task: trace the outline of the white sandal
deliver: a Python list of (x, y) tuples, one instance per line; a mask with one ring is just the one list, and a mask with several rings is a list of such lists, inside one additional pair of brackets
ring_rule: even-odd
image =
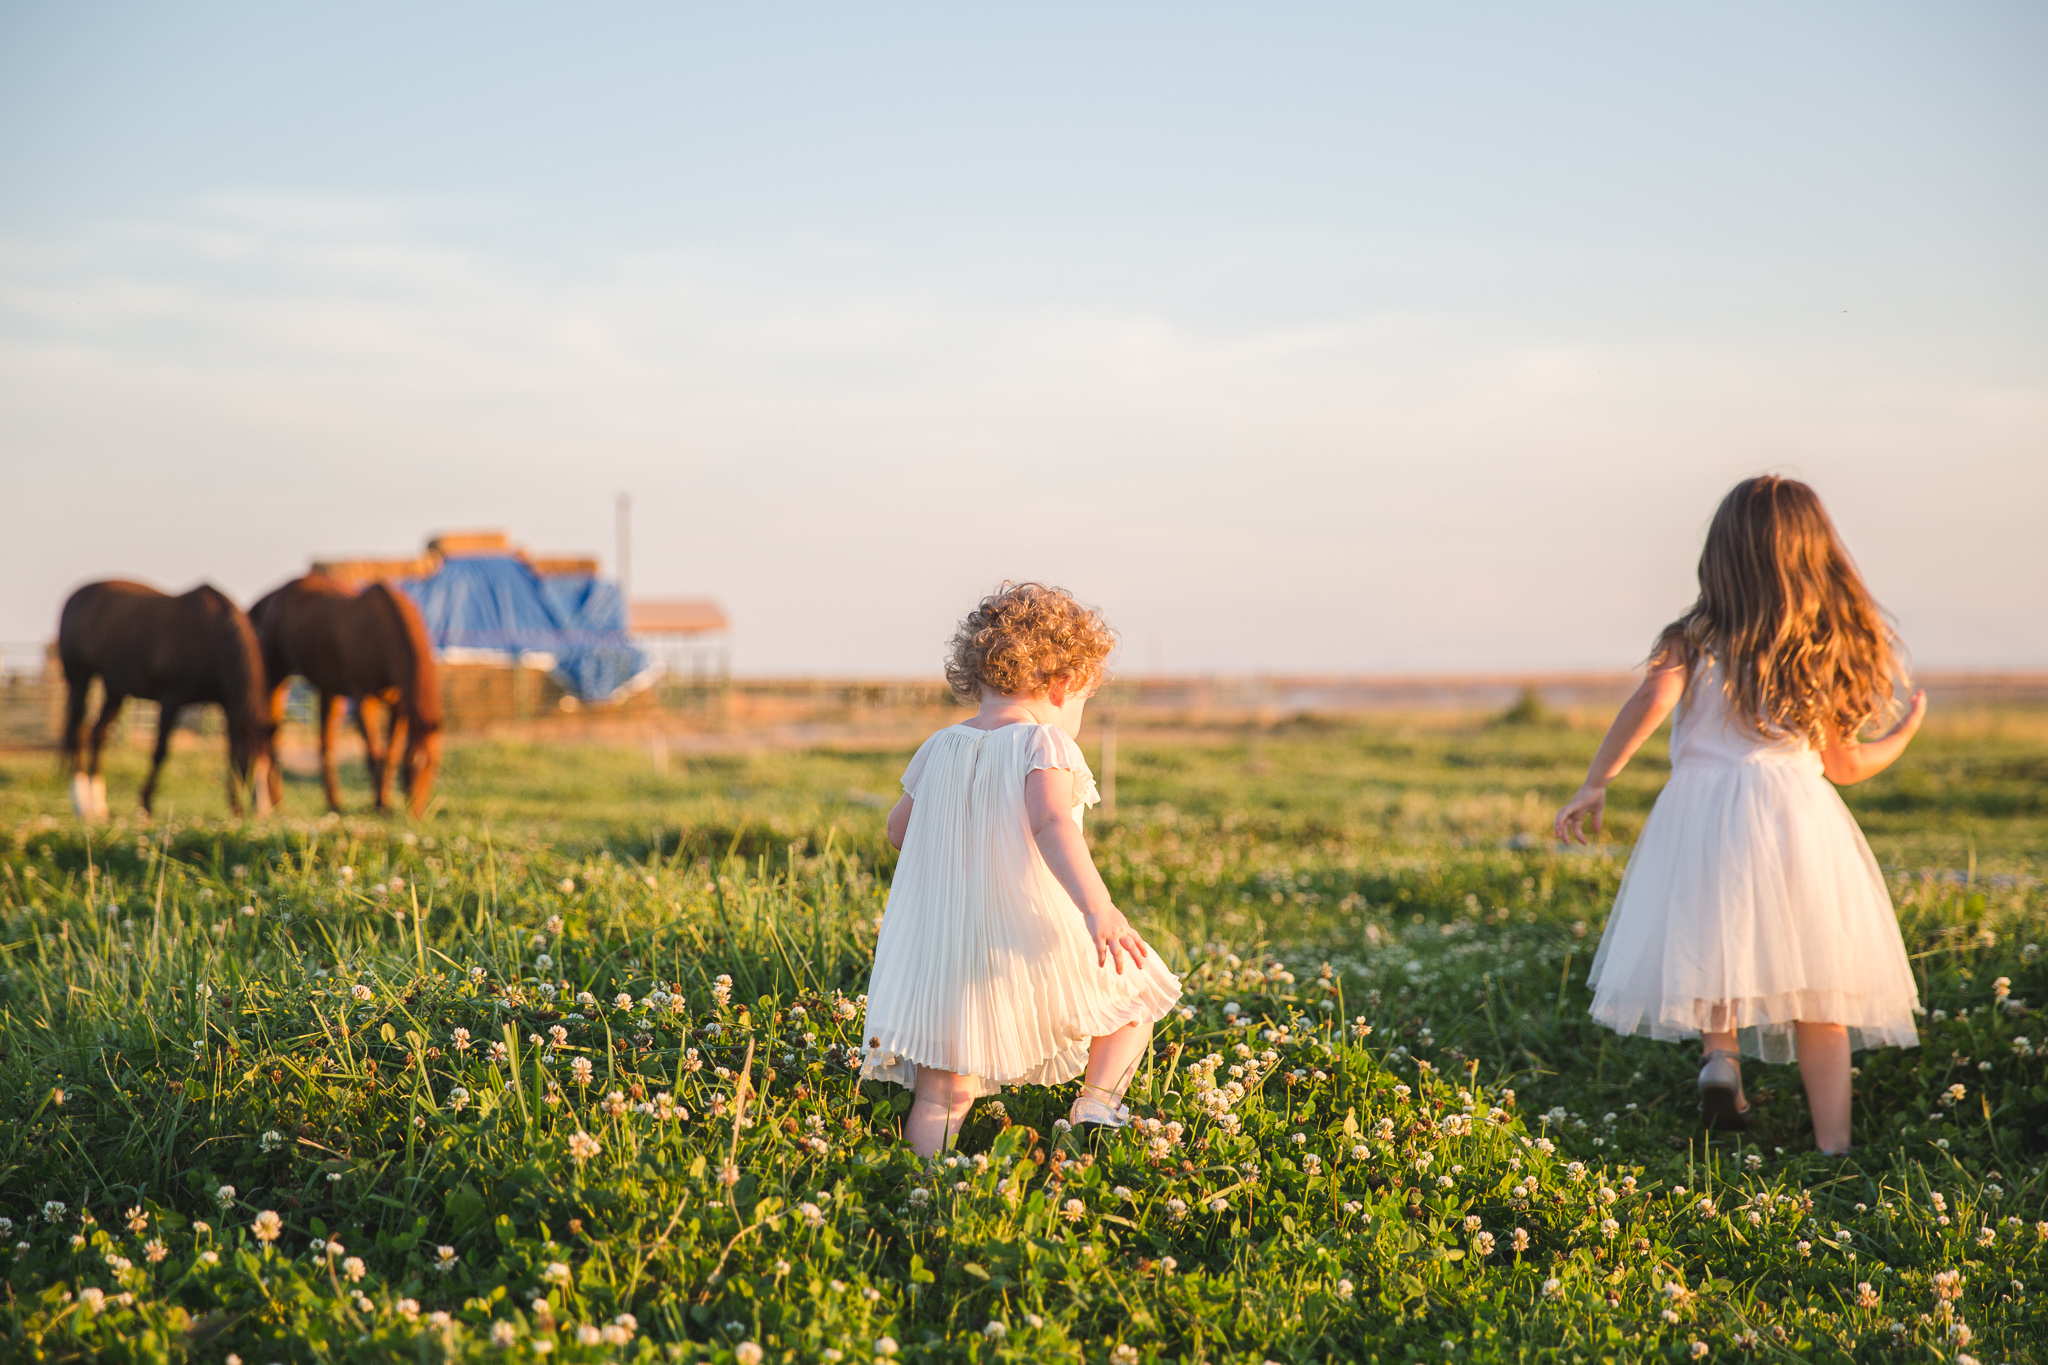
[(1078, 1129), (1084, 1125), (1096, 1125), (1112, 1129), (1120, 1129), (1128, 1124), (1130, 1116), (1128, 1108), (1120, 1103), (1113, 1105), (1085, 1095), (1076, 1098), (1070, 1109), (1069, 1122), (1071, 1126)]
[(1699, 1115), (1709, 1129), (1742, 1131), (1749, 1127), (1749, 1107), (1743, 1092), (1739, 1052), (1716, 1048), (1705, 1053), (1697, 1084), (1699, 1099)]

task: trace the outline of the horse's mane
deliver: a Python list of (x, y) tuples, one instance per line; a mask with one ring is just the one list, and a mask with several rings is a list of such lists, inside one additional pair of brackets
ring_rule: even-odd
[(420, 611), (405, 593), (380, 580), (364, 589), (363, 597), (376, 599), (395, 619), (407, 643), (411, 656), (407, 663), (414, 714), (419, 720), (438, 727), (443, 721), (442, 702), (437, 676), (433, 667), (432, 647)]

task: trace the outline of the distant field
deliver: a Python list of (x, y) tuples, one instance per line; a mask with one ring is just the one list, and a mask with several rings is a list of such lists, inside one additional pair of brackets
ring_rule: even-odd
[[(855, 1086), (845, 1061), (892, 861), (879, 830), (908, 750), (671, 755), (661, 773), (644, 747), (459, 745), (427, 822), (320, 818), (317, 783), (295, 777), (281, 820), (227, 824), (216, 755), (177, 754), (154, 823), (78, 831), (48, 755), (0, 756), (0, 1248), (7, 1351), (22, 1358), (722, 1360), (1603, 1360), (1726, 1358), (2048, 1361), (2048, 1022), (2048, 887), (2048, 712), (2009, 708), (1939, 716), (1897, 769), (1847, 794), (1889, 873), (1930, 1014), (1920, 1049), (1861, 1058), (1856, 1156), (1839, 1164), (1813, 1156), (1795, 1071), (1750, 1065), (1757, 1130), (1711, 1143), (1691, 1125), (1689, 1050), (1611, 1037), (1585, 1021), (1584, 971), (1628, 849), (1664, 775), (1660, 739), (1618, 786), (1605, 847), (1561, 852), (1546, 837), (1551, 810), (1580, 777), (1597, 730), (1452, 716), (1121, 730), (1118, 818), (1090, 824), (1111, 888), (1188, 978), (1190, 1015), (1165, 1024), (1132, 1102), (1163, 1127), (1080, 1152), (1051, 1126), (1068, 1095), (1026, 1090), (977, 1107), (956, 1166), (921, 1167), (889, 1139), (903, 1096)], [(140, 783), (139, 759), (122, 749), (108, 778), (117, 811)]]

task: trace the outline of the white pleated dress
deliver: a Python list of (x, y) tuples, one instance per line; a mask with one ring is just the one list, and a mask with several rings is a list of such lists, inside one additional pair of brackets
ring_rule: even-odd
[(1796, 1059), (1795, 1021), (1844, 1024), (1853, 1048), (1917, 1045), (1918, 993), (1883, 876), (1857, 824), (1823, 771), (1820, 754), (1799, 739), (1762, 736), (1729, 714), (1718, 666), (1708, 659), (1699, 666), (1672, 727), (1671, 774), (1635, 845), (1591, 969), (1592, 1017), (1618, 1032), (1675, 1041), (1733, 1029), (1742, 1052), (1774, 1063)]
[(1084, 1073), (1091, 1039), (1135, 1021), (1153, 1022), (1165, 1016), (1181, 996), (1180, 982), (1154, 952), (1143, 965), (1099, 966), (1080, 911), (1045, 863), (1031, 831), (1025, 801), (1025, 780), (1034, 769), (1067, 769), (1076, 777), (1075, 822), (1098, 797), (1092, 775), (1076, 741), (1056, 726), (1019, 723), (988, 731), (955, 724), (927, 739), (902, 776), (914, 804), (879, 934), (868, 993), (862, 1077), (914, 1086), (918, 1065), (960, 1073), (975, 1095), (994, 1094), (1007, 1084), (1060, 1084)]

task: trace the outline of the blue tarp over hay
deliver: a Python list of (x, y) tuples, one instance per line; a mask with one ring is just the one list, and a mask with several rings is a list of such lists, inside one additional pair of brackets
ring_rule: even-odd
[(589, 575), (539, 575), (522, 559), (510, 555), (448, 558), (435, 575), (399, 583), (419, 606), (436, 651), (447, 657), (546, 655), (552, 658), (551, 674), (566, 691), (584, 701), (603, 702), (652, 678), (652, 661), (629, 640), (625, 605), (615, 584)]

